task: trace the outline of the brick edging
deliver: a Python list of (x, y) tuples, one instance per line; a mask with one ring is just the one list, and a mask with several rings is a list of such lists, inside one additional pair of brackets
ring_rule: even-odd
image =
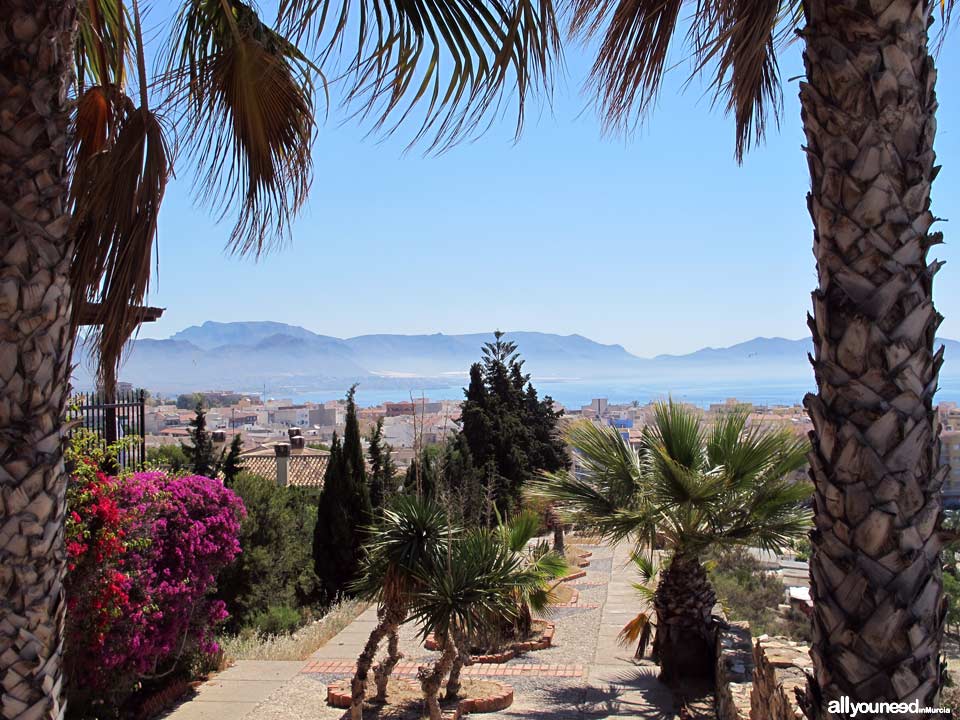
[[(503, 651), (496, 653), (481, 655), (471, 655), (471, 659), (474, 663), (495, 664), (505, 663), (522, 653), (547, 649), (552, 646), (552, 640), (557, 629), (553, 622), (543, 621), (546, 625), (539, 639), (513, 643)], [(440, 649), (433, 635), (428, 633), (424, 641), (424, 647), (429, 650), (436, 651)]]
[[(466, 714), (473, 713), (489, 713), (505, 709), (513, 703), (514, 693), (513, 687), (496, 681), (484, 680), (497, 686), (495, 694), (479, 698), (464, 698), (459, 701), (454, 711), (444, 711), (444, 718), (455, 720)], [(345, 709), (351, 707), (352, 697), (349, 680), (342, 680), (327, 686), (327, 704), (333, 707)], [(419, 687), (417, 683), (410, 681), (401, 681), (413, 686)]]

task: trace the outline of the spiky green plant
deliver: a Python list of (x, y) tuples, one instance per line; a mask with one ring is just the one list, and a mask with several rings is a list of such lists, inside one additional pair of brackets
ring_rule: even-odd
[(399, 628), (405, 622), (414, 595), (423, 590), (424, 579), (429, 577), (445, 562), (450, 541), (460, 532), (448, 525), (443, 509), (428, 500), (409, 495), (399, 495), (381, 512), (376, 524), (367, 529), (369, 539), (365, 546), (359, 576), (351, 587), (359, 597), (379, 603), (378, 621), (358, 659), (352, 686), (351, 718), (360, 720), (369, 670), (381, 641), (386, 637), (388, 641), (388, 655), (376, 668), (377, 701), (385, 702), (389, 677), (401, 656), (398, 645)]
[(421, 635), (433, 634), (442, 649), (441, 656), (431, 668), (422, 667), (418, 675), (423, 689), (426, 706), (431, 720), (440, 720), (439, 691), (445, 677), (450, 673), (452, 685), (448, 683), (448, 694), (456, 696), (459, 686), (459, 675), (453, 675), (456, 659), (469, 652), (469, 638), (481, 636), (500, 627), (504, 621), (517, 616), (516, 589), (532, 581), (525, 571), (520, 556), (510, 550), (496, 532), (488, 530), (472, 530), (454, 541), (444, 562), (420, 577), (421, 587), (414, 600), (411, 618), (419, 624)]
[(578, 521), (591, 526), (613, 541), (629, 539), (646, 549), (663, 548), (667, 560), (653, 599), (657, 618), (654, 648), (664, 680), (675, 684), (691, 676), (711, 674), (711, 619), (715, 598), (700, 560), (707, 549), (729, 545), (750, 545), (775, 552), (787, 546), (792, 539), (810, 530), (810, 487), (794, 475), (806, 463), (807, 443), (787, 431), (748, 426), (746, 413), (738, 410), (727, 413), (706, 429), (699, 412), (671, 401), (657, 404), (653, 423), (644, 429), (642, 448), (636, 453), (615, 429), (584, 422), (570, 430), (570, 443), (581, 459), (582, 471), (579, 477), (569, 474), (545, 475), (530, 488), (533, 493), (556, 501)]

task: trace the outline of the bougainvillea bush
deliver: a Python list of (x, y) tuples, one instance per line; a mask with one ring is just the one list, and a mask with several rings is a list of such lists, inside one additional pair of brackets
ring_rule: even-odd
[(115, 476), (102, 472), (104, 458), (94, 446), (80, 442), (71, 451), (72, 478), (68, 488), (68, 516), (66, 524), (66, 547), (68, 555), (66, 661), (70, 717), (108, 717), (122, 713), (124, 704), (143, 682), (150, 683), (182, 670), (185, 659), (217, 653), (213, 630), (228, 617), (224, 603), (211, 599), (218, 573), (240, 553), (238, 535), (244, 508), (239, 498), (218, 480), (199, 476), (173, 477), (161, 472), (144, 472)]

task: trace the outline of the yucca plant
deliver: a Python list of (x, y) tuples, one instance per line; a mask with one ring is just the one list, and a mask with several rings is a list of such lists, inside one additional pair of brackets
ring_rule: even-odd
[(657, 404), (653, 423), (644, 429), (642, 449), (636, 453), (615, 429), (583, 421), (571, 428), (569, 440), (584, 467), (579, 478), (570, 474), (545, 475), (532, 486), (531, 492), (559, 502), (577, 521), (591, 526), (613, 541), (628, 540), (636, 543), (640, 552), (662, 547), (666, 559), (652, 599), (656, 617), (653, 649), (664, 681), (675, 686), (697, 677), (713, 676), (713, 608), (716, 600), (701, 559), (708, 549), (731, 545), (749, 545), (776, 552), (810, 529), (810, 514), (806, 508), (812, 489), (793, 475), (806, 464), (807, 442), (786, 431), (747, 426), (747, 413), (737, 410), (720, 417), (711, 428), (705, 427), (699, 412), (671, 401)]
[(351, 588), (361, 598), (378, 602), (378, 621), (358, 659), (352, 687), (351, 719), (361, 720), (368, 673), (383, 638), (388, 639), (388, 654), (375, 670), (378, 702), (386, 702), (389, 676), (402, 656), (399, 650), (399, 628), (407, 619), (413, 597), (423, 589), (424, 578), (429, 576), (446, 562), (449, 543), (458, 533), (458, 529), (448, 526), (443, 509), (427, 500), (413, 496), (399, 495), (381, 512), (377, 523), (367, 530), (370, 539), (364, 547), (364, 556), (358, 578)]
[(496, 629), (517, 615), (516, 588), (529, 582), (529, 576), (524, 571), (520, 557), (505, 545), (495, 532), (488, 530), (471, 530), (452, 543), (449, 554), (445, 561), (420, 578), (422, 590), (415, 597), (411, 618), (419, 624), (421, 635), (433, 634), (441, 648), (441, 655), (432, 667), (422, 667), (418, 674), (430, 720), (441, 720), (438, 696), (445, 677), (450, 674), (447, 690), (448, 697), (456, 697), (459, 690), (459, 666), (455, 666), (456, 659), (468, 653), (470, 639)]

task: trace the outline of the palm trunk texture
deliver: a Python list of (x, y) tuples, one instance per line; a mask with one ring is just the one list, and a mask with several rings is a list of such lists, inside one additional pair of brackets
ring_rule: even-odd
[(932, 0), (804, 0), (806, 78), (800, 93), (811, 183), (808, 204), (813, 223), (819, 285), (813, 296), (814, 364), (818, 393), (804, 399), (814, 426), (810, 473), (815, 485), (815, 529), (812, 534), (813, 660), (816, 679), (809, 689), (813, 716), (827, 717), (826, 702), (845, 694), (855, 701), (919, 701), (934, 706), (941, 680), (938, 660), (945, 612), (940, 564), (941, 485), (948, 469), (939, 466), (939, 428), (933, 404), (943, 354), (934, 351), (935, 332), (941, 320), (932, 303), (932, 283), (940, 264), (927, 261), (928, 249), (942, 238), (931, 232), (930, 189), (935, 175), (935, 70), (928, 46)]
[(6, 720), (60, 718), (63, 713), (62, 655), (65, 606), (63, 587), (65, 556), (63, 537), (66, 480), (62, 448), (62, 420), (68, 394), (71, 348), (69, 270), (71, 255), (67, 209), (68, 173), (66, 164), (69, 124), (66, 96), (71, 80), (75, 1), (0, 0), (0, 682), (3, 688), (0, 715)]
[(695, 556), (675, 555), (660, 580), (653, 598), (657, 621), (653, 652), (661, 668), (660, 678), (665, 684), (676, 687), (701, 679), (709, 680), (713, 677), (714, 647), (712, 614), (716, 599), (703, 566)]

